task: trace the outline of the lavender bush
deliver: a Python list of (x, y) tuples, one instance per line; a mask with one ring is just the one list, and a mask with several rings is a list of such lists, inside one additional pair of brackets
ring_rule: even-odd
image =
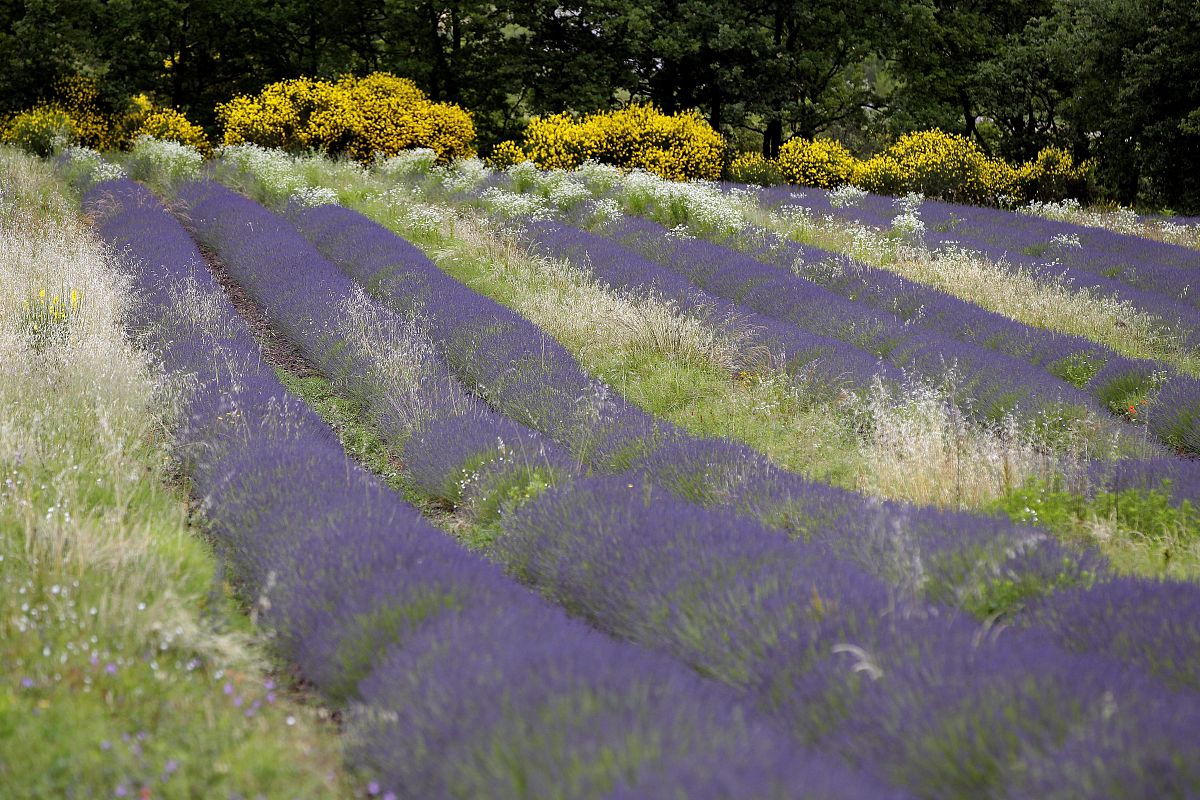
[[(591, 796), (638, 788), (638, 774), (654, 777), (688, 759), (707, 766), (753, 763), (757, 768), (722, 770), (704, 797), (794, 798), (797, 787), (810, 786), (808, 797), (874, 796), (880, 791), (819, 756), (800, 753), (774, 730), (750, 719), (725, 691), (666, 660), (591, 633), (509, 581), (495, 567), (461, 550), (350, 461), (319, 417), (289, 396), (260, 357), (248, 330), (231, 307), (200, 274), (198, 253), (144, 188), (124, 181), (101, 184), (84, 199), (102, 235), (126, 253), (142, 296), (130, 324), (160, 351), (170, 370), (193, 378), (180, 440), (194, 491), (203, 499), (213, 535), (237, 569), (242, 589), (306, 675), (335, 699), (356, 699), (350, 715), (358, 763), (378, 774), (386, 795), (443, 796), (480, 790), (493, 797)], [(208, 304), (204, 324), (177, 324), (190, 310), (172, 299), (185, 289)]]
[[(366, 404), (377, 409), (387, 407), (389, 398), (373, 378), (381, 369), (376, 360), (383, 357), (346, 335), (345, 308), (355, 305), (358, 287), (319, 253), (286, 220), (222, 185), (207, 181), (186, 184), (179, 195), (187, 210), (186, 220), (196, 235), (217, 253), (226, 268), (309, 362)], [(469, 478), (477, 507), (494, 509), (505, 492), (539, 479), (549, 483), (574, 469), (574, 460), (543, 435), (497, 415), (458, 386), (455, 378), (437, 361), (431, 358), (428, 371), (419, 377), (422, 414), (420, 419), (405, 418), (406, 427), (391, 427), (394, 417), (381, 411), (372, 416), (386, 438), (402, 447), (421, 490), (452, 505), (459, 503)], [(372, 308), (373, 324), (400, 331), (405, 321), (381, 308)], [(441, 438), (436, 450), (426, 446), (432, 424)], [(410, 446), (413, 429), (425, 431)]]

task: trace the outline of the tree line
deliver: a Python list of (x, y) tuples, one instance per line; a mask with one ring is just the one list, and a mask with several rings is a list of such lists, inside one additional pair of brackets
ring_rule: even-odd
[(610, 108), (632, 100), (652, 102), (667, 112), (695, 107), (738, 147), (772, 156), (791, 136), (837, 138), (862, 155), (877, 151), (904, 132), (935, 127), (971, 136), (990, 154), (1022, 161), (1050, 143), (1069, 148), (1078, 159), (1093, 158), (1101, 198), (1200, 213), (1200, 5), (1191, 0), (612, 0), (497, 0), (493, 2), (417, 0), (0, 0), (0, 115), (46, 99), (55, 78), (81, 73), (95, 78), (109, 104), (145, 90), (213, 130), (215, 104), (279, 79), (385, 70), (412, 78), (433, 100), (457, 102), (474, 113), (481, 148), (518, 136), (531, 115)]

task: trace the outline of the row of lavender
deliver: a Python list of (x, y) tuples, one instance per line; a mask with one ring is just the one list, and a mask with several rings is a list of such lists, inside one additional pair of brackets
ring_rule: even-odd
[[(597, 278), (616, 287), (660, 292), (688, 307), (747, 321), (764, 331), (763, 341), (771, 346), (788, 336), (831, 336), (927, 378), (939, 379), (951, 363), (960, 373), (962, 396), (987, 418), (1019, 402), (1035, 414), (1062, 403), (1062, 379), (1081, 388), (1110, 411), (1121, 413), (1150, 394), (1155, 398), (1141, 413), (1160, 441), (1175, 449), (1200, 453), (1200, 381), (1175, 373), (1157, 362), (1131, 359), (1085, 339), (1034, 328), (939, 291), (845, 258), (837, 271), (827, 268), (835, 254), (778, 238), (768, 240), (751, 255), (709, 241), (690, 239), (642, 217), (624, 216), (612, 222), (603, 217), (598, 233), (636, 252), (555, 222), (534, 221), (525, 233), (544, 252), (566, 257), (589, 268)], [(1178, 501), (1200, 498), (1200, 464), (1164, 455), (1157, 457), (1094, 462), (1090, 467), (1092, 489), (1114, 491), (1131, 488), (1167, 491)], [(863, 381), (862, 359), (847, 359), (844, 351), (817, 352), (829, 374), (845, 363), (843, 375), (858, 387)], [(519, 185), (503, 174), (495, 174), (474, 195)], [(584, 221), (590, 218), (586, 204), (568, 215)]]
[[(988, 613), (998, 610), (995, 589), (1016, 582), (1022, 596), (1055, 584), (1083, 579), (1100, 569), (1091, 554), (1079, 557), (1065, 550), (1043, 532), (1020, 527), (999, 519), (872, 500), (780, 470), (750, 447), (727, 440), (694, 437), (616, 398), (589, 376), (568, 351), (527, 320), (450, 278), (416, 248), (376, 223), (340, 206), (324, 206), (299, 212), (296, 226), (323, 254), (387, 305), (404, 314), (418, 313), (428, 321), (428, 332), (454, 374), (498, 410), (550, 438), (592, 469), (603, 472), (642, 471), (655, 483), (680, 496), (703, 505), (729, 505), (748, 516), (824, 544), (889, 580), (909, 580), (908, 560), (917, 559), (923, 564), (914, 588), (931, 600)], [(884, 533), (897, 528), (904, 530), (903, 546)], [(252, 213), (248, 208), (238, 211), (244, 219)]]
[[(1011, 372), (1014, 360), (1026, 362), (1054, 377), (1073, 377), (1078, 385), (1111, 410), (1124, 409), (1149, 394), (1154, 398), (1142, 407), (1150, 428), (1163, 443), (1192, 453), (1200, 452), (1200, 381), (1171, 371), (1155, 361), (1129, 359), (1083, 338), (1036, 329), (892, 273), (848, 260), (838, 272), (820, 268), (834, 258), (832, 253), (780, 239), (763, 248), (759, 259), (706, 240), (682, 239), (652, 220), (627, 216), (602, 228), (603, 234), (634, 249), (638, 253), (681, 274), (701, 288), (769, 315), (820, 326), (874, 324), (874, 337), (900, 326), (910, 331), (929, 330), (941, 339), (936, 348), (951, 340), (971, 345), (973, 358), (981, 346), (1018, 387), (1025, 383), (1028, 366), (1019, 375)], [(1115, 490), (1131, 487), (1159, 489), (1165, 478), (1178, 499), (1200, 498), (1200, 463), (1166, 456), (1129, 461), (1121, 465), (1099, 462), (1091, 469), (1096, 485)], [(945, 348), (946, 360), (962, 365), (958, 350)], [(790, 272), (805, 267), (812, 280)]]
[[(605, 479), (569, 480), (508, 518), (497, 551), (509, 568), (598, 626), (652, 647), (662, 648), (707, 674), (748, 691), (758, 706), (776, 716), (803, 739), (834, 743), (851, 760), (930, 796), (973, 795), (980, 791), (1062, 791), (1066, 797), (1090, 781), (1110, 782), (1114, 792), (1136, 797), (1151, 777), (1141, 756), (1101, 767), (1089, 763), (1088, 748), (1123, 747), (1153, 729), (1172, 741), (1195, 724), (1194, 698), (1180, 698), (1107, 659), (1131, 659), (1177, 687), (1195, 685), (1185, 660), (1152, 656), (1157, 646), (1188, 647), (1148, 617), (1128, 634), (1105, 639), (1108, 602), (1146, 594), (1142, 612), (1153, 612), (1182, 598), (1172, 587), (1121, 581), (1087, 592), (1065, 593), (1039, 610), (1044, 632), (1014, 633), (981, 644), (976, 626), (950, 613), (931, 618), (894, 600), (883, 586), (815, 545), (799, 547), (740, 518), (682, 503), (629, 474)], [(214, 242), (235, 238), (236, 220), (244, 220), (243, 236), (259, 239), (259, 256), (291, 265), (293, 282), (324, 286), (330, 268), (288, 235), (280, 220), (227, 193), (218, 200), (211, 187), (191, 215), (201, 232), (220, 217), (227, 226)], [(394, 257), (414, 255), (380, 237), (357, 240), (381, 269)], [(1097, 721), (1092, 713), (1103, 696), (1132, 711)], [(988, 734), (964, 747), (959, 727), (976, 723)], [(1072, 656), (1045, 638), (1045, 632), (1090, 654)], [(254, 272), (273, 273), (275, 266), (232, 268), (254, 283)], [(302, 214), (352, 221), (345, 212), (330, 209)], [(1078, 768), (1065, 781), (1057, 768), (1062, 758)], [(1154, 740), (1184, 763), (1189, 751)], [(1171, 780), (1194, 781), (1185, 768), (1172, 771)], [(424, 295), (425, 310), (442, 293)], [(221, 251), (245, 255), (239, 245)]]
[(376, 791), (392, 797), (673, 797), (681, 788), (696, 797), (877, 797), (882, 790), (825, 758), (806, 754), (773, 728), (754, 721), (726, 691), (663, 658), (594, 634), (519, 587), (489, 563), (461, 549), (349, 460), (326, 424), (287, 392), (261, 357), (249, 330), (215, 284), (192, 240), (148, 191), (126, 180), (97, 185), (84, 200), (102, 236), (128, 257), (139, 298), (130, 322), (142, 342), (161, 356), (169, 373), (189, 376), (191, 383), (178, 449), (219, 546), (234, 566), (243, 595), (257, 600), (261, 620), (276, 632), (281, 649), (332, 701), (349, 704), (353, 756), (380, 779)]
[[(923, 200), (916, 208), (924, 224), (923, 241), (930, 246), (964, 246), (1010, 268), (1022, 268), (1050, 280), (1064, 279), (1074, 287), (1092, 289), (1102, 295), (1128, 301), (1131, 305), (1161, 318), (1167, 325), (1180, 326), (1188, 344), (1194, 346), (1200, 341), (1200, 298), (1190, 288), (1196, 279), (1194, 271), (1200, 262), (1195, 250), (1111, 231), (986, 208)], [(800, 191), (776, 187), (761, 190), (758, 198), (769, 208), (798, 207), (818, 215), (850, 220), (883, 230), (890, 229), (898, 212), (895, 198), (869, 194), (849, 202), (834, 202), (830, 191), (806, 187)]]

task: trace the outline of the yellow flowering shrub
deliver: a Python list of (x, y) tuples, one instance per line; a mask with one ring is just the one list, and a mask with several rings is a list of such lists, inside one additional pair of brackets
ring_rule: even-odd
[(589, 158), (597, 151), (595, 131), (585, 127), (582, 121), (576, 121), (570, 114), (561, 113), (543, 117), (534, 117), (527, 126), (524, 135), (523, 151), (529, 159), (543, 169), (573, 169)]
[(849, 182), (853, 176), (856, 159), (846, 147), (833, 140), (821, 139), (809, 140), (794, 136), (781, 146), (776, 162), (779, 170), (788, 182), (828, 189)]
[(486, 161), (492, 169), (502, 170), (514, 165), (528, 160), (526, 154), (518, 144), (510, 140), (506, 140), (494, 146)]
[(332, 85), (304, 78), (281, 81), (267, 85), (254, 97), (242, 95), (216, 107), (217, 118), (224, 126), (224, 145), (253, 143), (263, 147), (290, 150), (303, 150), (312, 146), (309, 119), (319, 108), (333, 104)]
[(411, 80), (377, 72), (362, 78), (348, 76), (334, 82), (302, 78), (271, 83), (254, 96), (239, 96), (217, 107), (217, 115), (224, 127), (224, 144), (249, 143), (292, 151), (321, 149), (333, 156), (343, 154), (365, 163), (380, 155), (387, 157), (409, 148), (427, 147), (435, 151), (441, 161), (470, 156), (475, 133), (471, 115), (456, 105), (431, 102)]
[(726, 141), (695, 111), (666, 115), (651, 105), (631, 105), (617, 110), (590, 114), (578, 119), (566, 114), (534, 118), (526, 128), (523, 149), (527, 157), (543, 169), (573, 169), (589, 159), (624, 168), (642, 168), (671, 180), (705, 179), (714, 180), (720, 178)]
[[(844, 147), (836, 142), (795, 138), (784, 144), (774, 165), (788, 182), (827, 188), (846, 183), (877, 194), (899, 195), (912, 192), (956, 202), (1007, 206), (1031, 200), (1056, 200), (1085, 193), (1091, 162), (1075, 164), (1069, 152), (1055, 147), (1044, 148), (1033, 161), (1018, 166), (987, 156), (972, 139), (934, 129), (906, 134), (884, 151), (865, 160), (856, 158)], [(773, 164), (755, 153), (738, 156), (729, 169), (731, 179), (746, 182), (766, 182), (756, 178)]]
[(783, 145), (774, 163), (755, 153), (738, 156), (729, 167), (731, 180), (767, 184), (773, 167), (789, 182), (825, 188), (847, 183), (877, 194), (896, 195), (914, 192), (955, 202), (1008, 206), (1032, 200), (1050, 201), (1085, 194), (1091, 163), (1075, 164), (1069, 152), (1057, 147), (1045, 147), (1034, 160), (1018, 166), (987, 156), (972, 139), (934, 129), (906, 134), (884, 151), (865, 160), (855, 158), (845, 147), (834, 141), (793, 138)]
[(754, 184), (765, 186), (776, 185), (783, 182), (784, 178), (778, 164), (775, 160), (765, 158), (760, 152), (740, 153), (730, 164), (728, 172), (730, 180), (741, 183)]
[(866, 160), (856, 160), (850, 182), (857, 187), (876, 194), (896, 195), (904, 192), (905, 182), (899, 163), (884, 154), (878, 154)]
[(166, 108), (156, 108), (149, 113), (135, 130), (133, 135), (135, 140), (138, 136), (146, 135), (162, 141), (172, 141), (191, 146), (207, 156), (211, 151), (211, 144), (202, 128), (188, 120), (184, 114), (174, 109)]
[(53, 99), (21, 112), (8, 120), (0, 131), (0, 139), (43, 157), (68, 145), (81, 144), (97, 150), (110, 149), (115, 146), (114, 129), (111, 118), (101, 111), (99, 105), (99, 91), (94, 80), (81, 76), (71, 76), (54, 83)]
[(62, 79), (55, 84), (54, 91), (55, 100), (53, 104), (65, 110), (71, 116), (79, 144), (98, 150), (106, 150), (116, 148), (119, 140), (112, 118), (101, 111), (99, 89), (94, 79), (76, 75)]
[(1016, 170), (1004, 161), (988, 157), (974, 141), (966, 137), (935, 129), (905, 134), (882, 154), (883, 158), (893, 161), (903, 183), (902, 190), (955, 202), (996, 204), (1015, 197), (1018, 190)]
[(0, 128), (0, 141), (15, 145), (34, 155), (48, 156), (68, 146), (78, 143), (79, 139), (73, 119), (66, 111), (59, 107), (51, 105), (40, 105), (19, 113), (6, 121)]
[(1071, 196), (1079, 196), (1085, 192), (1092, 164), (1088, 160), (1076, 165), (1070, 153), (1061, 147), (1046, 147), (1041, 150), (1033, 161), (1021, 165), (1017, 171), (1017, 180), (1021, 200), (1056, 201)]

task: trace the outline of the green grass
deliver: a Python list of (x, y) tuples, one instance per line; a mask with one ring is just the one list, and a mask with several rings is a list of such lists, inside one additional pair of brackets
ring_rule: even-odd
[(285, 387), (308, 405), (332, 428), (349, 455), (365, 468), (379, 477), (392, 489), (402, 495), (406, 501), (417, 507), (428, 520), (472, 549), (483, 550), (492, 542), (499, 531), (499, 506), (490, 514), (471, 513), (472, 509), (452, 509), (433, 501), (416, 488), (403, 468), (398, 447), (389, 445), (376, 429), (366, 421), (361, 404), (338, 390), (332, 382), (319, 375), (298, 376), (277, 368), (276, 373)]
[[(0, 174), (6, 191), (0, 206), (0, 408), (0, 699), (0, 784), (4, 798), (149, 796), (175, 798), (244, 796), (334, 798), (352, 793), (333, 727), (271, 658), (233, 595), (201, 526), (193, 525), (186, 493), (166, 458), (170, 392), (142, 356), (126, 344), (119, 317), (124, 299), (99, 248), (80, 224), (75, 201), (47, 164), (0, 149)], [(41, 342), (21, 326), (19, 285), (67, 285), (81, 290), (84, 302), (60, 336)]]
[(1018, 522), (1038, 525), (1051, 529), (1067, 540), (1096, 545), (1109, 559), (1118, 572), (1145, 576), (1190, 580), (1200, 579), (1200, 512), (1188, 501), (1173, 506), (1165, 492), (1129, 489), (1118, 492), (1101, 492), (1091, 499), (1036, 481), (1012, 491), (994, 503), (991, 507)]

